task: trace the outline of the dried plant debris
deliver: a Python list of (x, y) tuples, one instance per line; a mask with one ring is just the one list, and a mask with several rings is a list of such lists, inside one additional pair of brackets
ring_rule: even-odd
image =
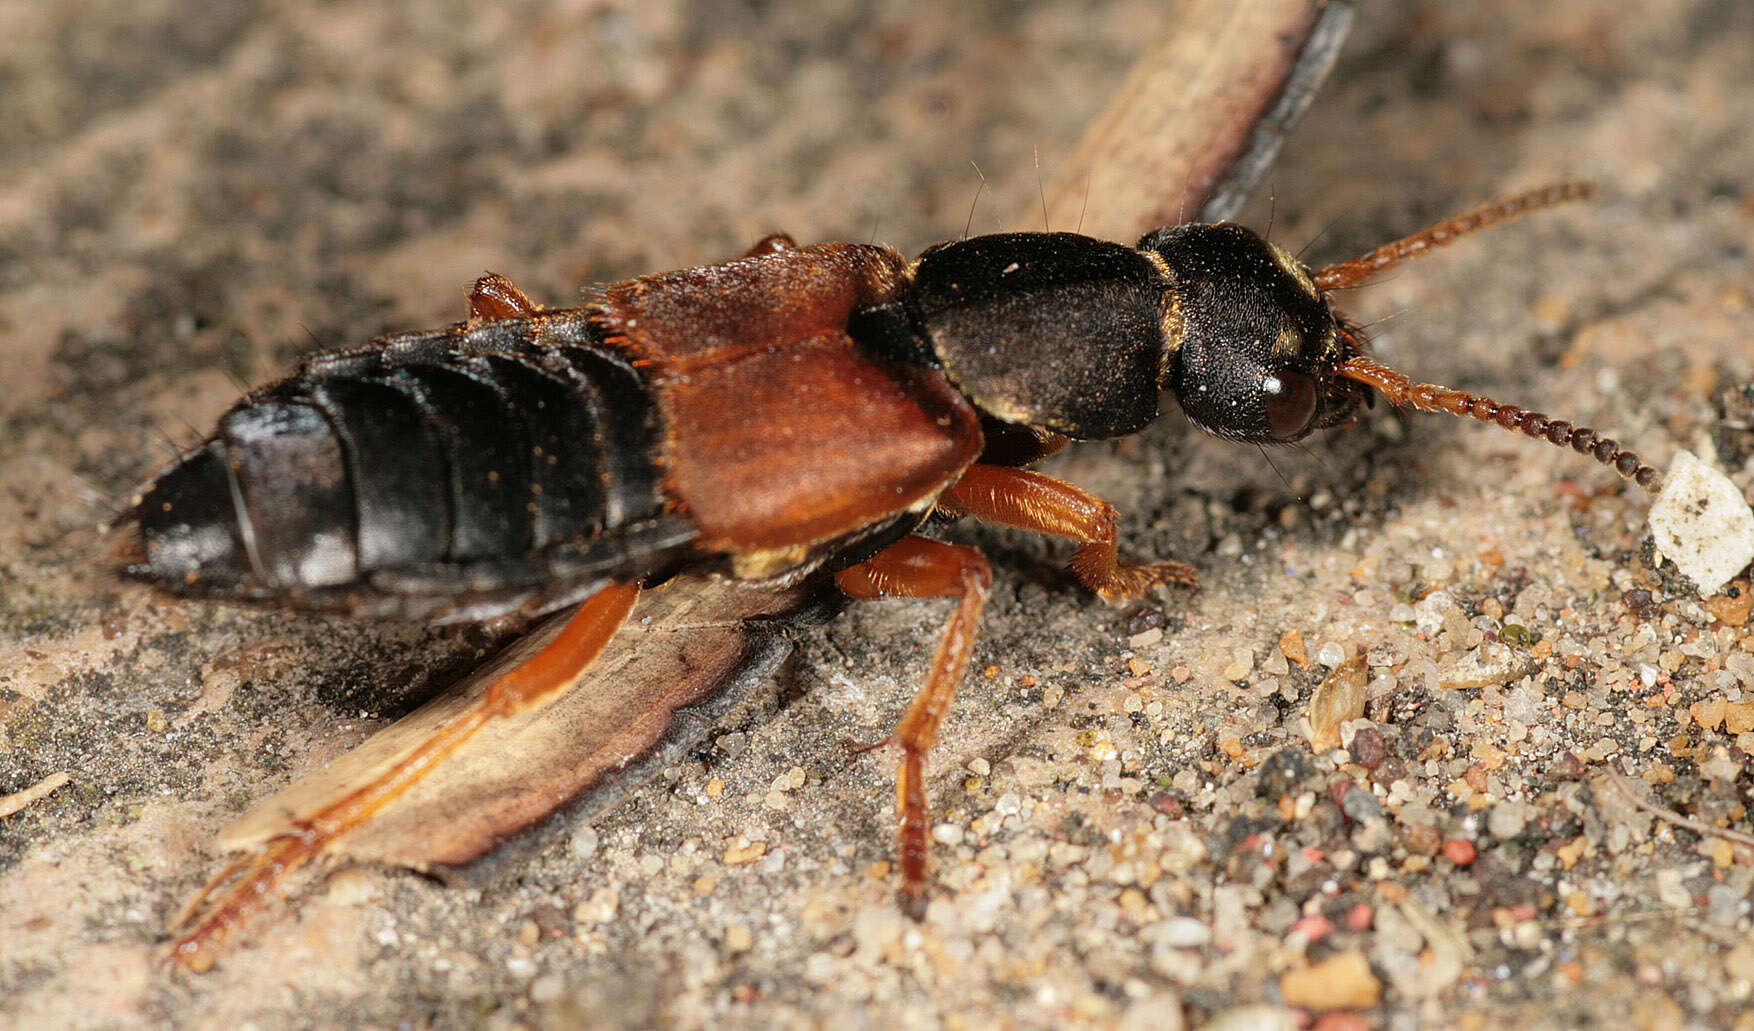
[(1307, 733), (1312, 749), (1318, 752), (1340, 747), (1342, 743), (1342, 725), (1364, 715), (1369, 672), (1365, 656), (1360, 653), (1334, 669), (1318, 686), (1310, 698)]
[(70, 782), (70, 774), (64, 771), (59, 771), (26, 788), (0, 797), (0, 818), (12, 816), (43, 799)]

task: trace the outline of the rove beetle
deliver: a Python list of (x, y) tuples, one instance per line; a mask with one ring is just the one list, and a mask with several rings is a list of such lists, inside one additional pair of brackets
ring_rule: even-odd
[(1193, 585), (1191, 566), (1119, 560), (1116, 510), (1098, 497), (1026, 468), (1069, 442), (1134, 434), (1156, 418), (1165, 392), (1202, 431), (1247, 444), (1286, 444), (1353, 420), (1378, 393), (1393, 405), (1457, 414), (1574, 448), (1654, 491), (1659, 475), (1630, 451), (1588, 429), (1477, 395), (1414, 381), (1369, 357), (1364, 333), (1331, 308), (1331, 294), (1467, 233), (1594, 192), (1589, 183), (1563, 182), (1480, 207), (1350, 261), (1314, 270), (1245, 227), (1197, 222), (1154, 230), (1132, 247), (1065, 232), (1023, 232), (971, 237), (931, 248), (911, 263), (889, 247), (840, 243), (804, 246), (775, 234), (739, 260), (612, 283), (576, 309), (543, 309), (498, 274), (475, 283), (467, 320), (441, 331), (402, 334), (307, 359), (293, 376), (249, 393), (222, 417), (216, 432), (142, 489), (119, 522), (122, 573), (173, 594), (448, 623), (577, 608), (562, 632), (391, 766), (222, 875), (238, 879), (197, 917), (175, 949), (188, 962), (230, 932), (279, 879), (367, 821), (495, 718), (545, 704), (603, 652), (643, 591), (682, 571), (777, 586), (823, 571), (850, 597), (956, 597), (927, 678), (891, 736), (904, 755), (897, 782), (902, 905), (923, 912), (928, 848), (924, 763), (967, 664), (992, 572), (980, 551), (916, 534), (930, 515), (964, 515), (1078, 541), (1070, 566), (1081, 583), (1107, 598), (1135, 597), (1160, 584)]

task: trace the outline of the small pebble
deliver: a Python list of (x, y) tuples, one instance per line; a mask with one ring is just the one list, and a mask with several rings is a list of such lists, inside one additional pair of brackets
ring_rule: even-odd
[(1292, 932), (1302, 934), (1306, 942), (1313, 943), (1319, 941), (1336, 931), (1336, 925), (1325, 917), (1318, 914), (1298, 919), (1291, 927)]
[(1261, 1004), (1254, 1004), (1235, 1007), (1217, 1013), (1204, 1026), (1204, 1031), (1298, 1031), (1297, 1015), (1291, 1010), (1283, 1007)]
[(1162, 922), (1157, 933), (1157, 940), (1165, 945), (1176, 948), (1193, 948), (1203, 946), (1211, 940), (1211, 931), (1203, 922), (1191, 917), (1176, 917)]
[(1732, 928), (1737, 925), (1746, 908), (1744, 892), (1729, 885), (1717, 884), (1709, 888), (1706, 893), (1707, 909), (1706, 918), (1709, 923), (1724, 928)]
[(1684, 450), (1678, 452), (1665, 478), (1665, 485), (1649, 511), (1649, 524), (1660, 551), (1706, 596), (1713, 595), (1754, 560), (1754, 511), (1728, 476)]
[(1274, 799), (1295, 792), (1303, 783), (1314, 774), (1314, 768), (1302, 748), (1287, 748), (1273, 754), (1262, 765), (1256, 791), (1263, 798)]
[[(1166, 625), (1167, 619), (1162, 610), (1154, 607), (1145, 607), (1136, 611), (1128, 618), (1127, 631), (1130, 636), (1139, 636), (1153, 630), (1159, 630)], [(1161, 640), (1160, 632), (1157, 640)]]
[(614, 920), (619, 908), (619, 892), (613, 887), (601, 887), (596, 889), (588, 900), (579, 903), (573, 910), (572, 917), (576, 923), (589, 925), (606, 923)]
[(565, 983), (558, 975), (550, 974), (538, 978), (532, 982), (529, 992), (531, 1001), (538, 1004), (550, 1004), (559, 1000), (563, 996)]
[(1281, 992), (1287, 1004), (1318, 1011), (1337, 1009), (1368, 1009), (1378, 1005), (1381, 997), (1381, 983), (1371, 970), (1368, 962), (1362, 953), (1354, 951), (1338, 954), (1305, 968), (1288, 972), (1280, 977)]
[(576, 830), (569, 839), (569, 849), (574, 856), (581, 859), (587, 859), (593, 856), (598, 850), (600, 839), (597, 830), (589, 825), (585, 825)]
[(378, 893), (379, 887), (378, 879), (362, 868), (346, 868), (331, 876), (326, 883), (327, 889), (327, 902), (342, 906), (358, 906), (372, 901)]
[(1387, 756), (1386, 742), (1380, 729), (1374, 726), (1362, 726), (1353, 734), (1351, 742), (1347, 747), (1353, 761), (1366, 769), (1375, 770)]
[(1754, 942), (1743, 940), (1732, 947), (1725, 953), (1723, 961), (1726, 975), (1733, 979), (1754, 983)]
[(1715, 594), (1704, 602), (1705, 608), (1721, 623), (1731, 626), (1741, 626), (1747, 623), (1754, 608), (1754, 591), (1747, 580), (1737, 580), (1722, 588), (1721, 593)]
[(1306, 669), (1310, 666), (1305, 643), (1300, 631), (1294, 628), (1284, 632), (1278, 643), (1279, 650), (1286, 659)]
[(1119, 1031), (1183, 1031), (1186, 1025), (1183, 1007), (1180, 999), (1172, 993), (1165, 992), (1143, 999), (1129, 1007), (1118, 1025)]
[(1352, 820), (1361, 821), (1382, 814), (1381, 803), (1372, 792), (1358, 787), (1354, 787), (1345, 793), (1341, 800), (1342, 811)]
[(749, 842), (740, 836), (726, 850), (723, 856), (723, 861), (729, 865), (735, 865), (752, 861), (763, 855), (766, 851), (766, 844), (762, 842)]
[(1517, 838), (1523, 833), (1526, 826), (1526, 818), (1521, 804), (1513, 802), (1502, 802), (1492, 807), (1488, 814), (1487, 823), (1489, 832), (1495, 839), (1506, 840)]

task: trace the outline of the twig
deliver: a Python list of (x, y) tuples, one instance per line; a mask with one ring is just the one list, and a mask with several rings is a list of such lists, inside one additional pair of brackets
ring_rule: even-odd
[(1610, 783), (1620, 791), (1635, 807), (1650, 813), (1665, 821), (1703, 835), (1722, 838), (1733, 842), (1754, 846), (1754, 835), (1732, 829), (1717, 827), (1683, 815), (1639, 797), (1626, 776), (1604, 765), (1604, 771)]
[(70, 775), (64, 771), (59, 771), (31, 786), (16, 792), (0, 797), (0, 818), (8, 817), (28, 807), (71, 781)]

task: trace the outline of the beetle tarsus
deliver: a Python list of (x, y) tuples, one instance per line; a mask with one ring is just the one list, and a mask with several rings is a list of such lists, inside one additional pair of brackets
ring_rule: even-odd
[(897, 890), (895, 897), (897, 906), (904, 915), (915, 922), (920, 922), (925, 919), (929, 904), (929, 896), (923, 887), (905, 886)]
[[(1135, 600), (1144, 596), (1158, 586), (1198, 587), (1197, 569), (1189, 564), (1173, 561), (1162, 561), (1144, 564), (1114, 563), (1111, 571), (1104, 576), (1101, 585), (1091, 587), (1105, 600), (1112, 602)], [(1072, 565), (1076, 574), (1080, 566), (1079, 555), (1088, 549), (1099, 549), (1101, 545), (1087, 545), (1074, 554)], [(1092, 564), (1099, 564), (1109, 559), (1099, 554)]]

